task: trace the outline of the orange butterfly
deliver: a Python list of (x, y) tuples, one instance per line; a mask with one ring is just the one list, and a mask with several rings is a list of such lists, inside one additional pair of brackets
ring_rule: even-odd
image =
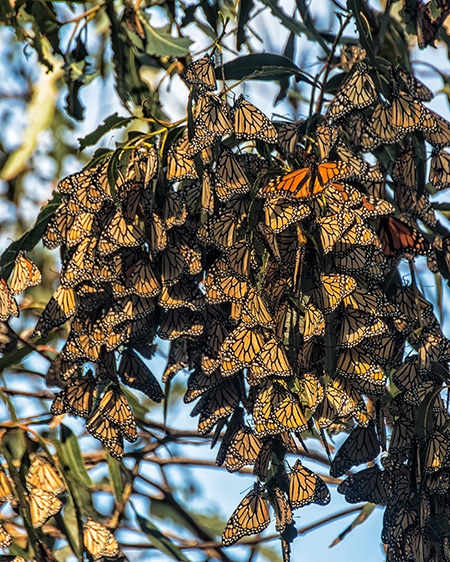
[(353, 171), (352, 167), (348, 164), (343, 162), (329, 162), (320, 164), (312, 168), (304, 168), (291, 172), (284, 176), (275, 178), (262, 188), (260, 190), (258, 196), (263, 197), (284, 196), (299, 199), (308, 199), (318, 194), (334, 181), (344, 179), (352, 175)]
[(419, 255), (426, 255), (429, 250), (429, 244), (421, 234), (416, 230), (403, 221), (393, 217), (379, 217), (377, 223), (377, 235), (380, 240), (382, 252), (388, 257), (396, 257), (407, 254), (416, 256)]

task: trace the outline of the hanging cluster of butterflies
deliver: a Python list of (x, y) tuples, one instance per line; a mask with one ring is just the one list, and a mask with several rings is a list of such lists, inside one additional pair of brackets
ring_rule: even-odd
[[(40, 528), (51, 518), (59, 513), (63, 507), (63, 502), (59, 498), (66, 490), (63, 480), (54, 465), (42, 452), (35, 455), (26, 473), (25, 480), (25, 499), (28, 504), (30, 520), (34, 528)], [(83, 541), (86, 552), (91, 560), (98, 560), (102, 558), (116, 556), (120, 551), (119, 545), (111, 532), (105, 527), (94, 521), (88, 516), (83, 528)], [(17, 510), (20, 496), (17, 492), (12, 479), (4, 468), (0, 466), (0, 503), (3, 505), (9, 502), (13, 508)], [(0, 548), (8, 548), (12, 542), (11, 534), (0, 524)], [(22, 557), (10, 557), (11, 562), (26, 562)]]
[[(440, 560), (449, 555), (449, 414), (441, 396), (450, 354), (450, 344), (414, 278), (413, 259), (425, 255), (432, 270), (450, 277), (450, 241), (440, 236), (430, 193), (450, 187), (450, 124), (424, 105), (434, 94), (408, 71), (392, 67), (383, 76), (366, 64), (362, 50), (353, 49), (341, 87), (325, 113), (297, 123), (273, 122), (241, 95), (229, 105), (230, 93), (218, 96), (213, 57), (207, 55), (186, 67), (182, 77), (190, 88), (187, 128), (175, 128), (160, 137), (144, 137), (114, 158), (63, 179), (58, 186), (61, 201), (43, 237), (49, 249), (61, 246), (61, 282), (37, 323), (35, 334), (44, 337), (68, 321), (68, 339), (47, 373), (47, 384), (61, 387), (50, 409), (54, 415), (69, 414), (86, 418), (86, 429), (119, 460), (123, 454), (123, 440), (137, 441), (137, 428), (121, 384), (140, 390), (159, 403), (165, 394), (144, 360), (153, 357), (155, 337), (170, 340), (169, 360), (161, 380), (165, 384), (181, 371), (189, 372), (184, 402), (198, 400), (191, 414), (199, 417), (198, 433), (222, 440), (216, 462), (232, 472), (251, 465), (257, 481), (232, 514), (223, 533), (226, 547), (267, 527), (273, 510), (286, 561), (295, 535), (294, 510), (312, 503), (325, 506), (331, 497), (323, 479), (298, 460), (289, 468), (285, 456), (300, 456), (308, 436), (320, 435), (328, 451), (325, 433), (350, 433), (331, 461), (331, 476), (342, 477), (353, 467), (375, 460), (383, 452), (382, 462), (349, 477), (338, 488), (350, 502), (369, 501), (386, 507), (383, 537), (389, 560)], [(33, 285), (38, 277), (30, 261), (7, 284), (4, 280), (0, 321), (17, 312), (14, 297), (18, 288)], [(411, 282), (402, 281), (397, 269), (401, 257), (410, 262)], [(426, 146), (432, 158), (426, 183)], [(108, 553), (114, 539), (104, 539)]]

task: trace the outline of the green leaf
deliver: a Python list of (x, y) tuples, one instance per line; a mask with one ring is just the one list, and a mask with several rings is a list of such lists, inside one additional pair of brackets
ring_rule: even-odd
[(353, 14), (358, 32), (360, 44), (366, 51), (367, 57), (370, 62), (374, 63), (375, 59), (375, 47), (372, 36), (369, 22), (364, 12), (364, 4), (359, 0), (347, 0), (347, 6), (351, 13)]
[(221, 67), (216, 68), (216, 75), (219, 79), (234, 80), (251, 79), (269, 81), (284, 79), (290, 76), (295, 76), (298, 81), (303, 81), (314, 86), (314, 82), (304, 74), (295, 64), (291, 59), (282, 55), (267, 53), (260, 54), (252, 54), (232, 60)]
[(94, 145), (100, 140), (103, 135), (112, 130), (121, 128), (129, 124), (135, 117), (125, 117), (119, 116), (117, 112), (105, 118), (103, 123), (96, 128), (93, 132), (89, 133), (86, 137), (78, 139), (79, 143), (79, 150), (81, 151), (85, 149), (86, 147)]
[(86, 488), (89, 489), (93, 487), (93, 484), (87, 471), (84, 465), (83, 458), (78, 443), (78, 439), (69, 427), (61, 423), (60, 430), (61, 434), (60, 443), (55, 443), (55, 446), (59, 445), (58, 450), (58, 454), (61, 464), (66, 465), (72, 474), (72, 477)]
[(27, 557), (33, 556), (36, 557), (35, 547), (36, 541), (36, 531), (32, 525), (29, 504), (25, 497), (25, 490), (18, 472), (15, 466), (14, 460), (7, 446), (3, 441), (0, 444), (0, 449), (5, 459), (8, 466), (8, 471), (14, 485), (15, 494), (18, 501), (19, 512), (22, 517), (28, 540), (28, 550)]
[(273, 15), (281, 20), (282, 25), (288, 30), (297, 34), (302, 34), (306, 35), (308, 39), (320, 45), (324, 51), (328, 54), (330, 50), (324, 37), (315, 28), (311, 23), (309, 27), (303, 23), (288, 15), (280, 8), (280, 3), (276, 0), (262, 0), (263, 4), (270, 8)]
[(242, 0), (238, 4), (239, 7), (238, 12), (238, 21), (236, 39), (236, 45), (238, 52), (246, 39), (246, 34), (245, 32), (247, 24), (250, 18), (250, 13), (254, 7), (254, 3), (253, 0)]
[(183, 37), (174, 37), (163, 28), (156, 28), (154, 27), (142, 17), (141, 18), (146, 38), (145, 52), (150, 55), (154, 55), (162, 57), (170, 56), (175, 57), (182, 57), (189, 54), (189, 47), (193, 43), (189, 38)]
[(14, 352), (15, 353), (8, 354), (0, 358), (0, 372), (4, 371), (4, 370), (13, 365), (17, 365), (26, 357), (30, 354), (34, 352), (34, 350), (31, 346), (25, 345)]
[(136, 515), (138, 524), (143, 533), (146, 535), (155, 548), (164, 553), (174, 560), (181, 562), (190, 562), (189, 560), (177, 546), (168, 538), (152, 523), (147, 519), (138, 513), (132, 504), (131, 504)]
[(296, 5), (299, 11), (305, 25), (309, 31), (308, 38), (316, 41), (322, 48), (329, 55), (330, 50), (326, 42), (322, 36), (318, 31), (315, 26), (307, 5), (306, 6), (305, 0), (296, 0)]
[(111, 457), (111, 455), (107, 452), (106, 456), (108, 468), (113, 489), (115, 498), (118, 503), (122, 505), (123, 503), (123, 499), (124, 485), (123, 478), (121, 470), (121, 462), (118, 461)]
[(59, 205), (61, 201), (61, 196), (54, 192), (53, 199), (41, 210), (33, 227), (28, 231), (22, 235), (20, 239), (12, 243), (3, 253), (0, 258), (1, 275), (6, 279), (10, 274), (13, 268), (15, 260), (20, 251), (30, 251), (40, 242), (50, 220)]
[(124, 23), (121, 24), (118, 19), (113, 4), (108, 2), (105, 6), (105, 11), (110, 21), (111, 40), (113, 55), (113, 63), (116, 82), (116, 91), (124, 105), (128, 107), (131, 99), (139, 107), (148, 96), (148, 86), (140, 77), (140, 72), (142, 65), (137, 56)]
[(418, 409), (415, 422), (415, 432), (422, 442), (426, 441), (427, 437), (433, 433), (434, 427), (433, 408), (435, 404), (436, 397), (441, 393), (443, 387), (438, 387), (438, 388), (427, 393), (423, 399)]

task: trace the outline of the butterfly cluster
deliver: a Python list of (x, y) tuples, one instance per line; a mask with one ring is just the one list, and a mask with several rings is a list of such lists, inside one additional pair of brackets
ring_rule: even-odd
[[(34, 528), (40, 528), (51, 518), (57, 515), (63, 507), (63, 501), (58, 497), (67, 491), (59, 472), (51, 461), (42, 453), (37, 453), (25, 473), (25, 499), (28, 506), (30, 521)], [(118, 543), (110, 531), (88, 516), (83, 528), (83, 538), (84, 546), (91, 560), (98, 560), (104, 557), (112, 557), (117, 555), (120, 551)], [(9, 502), (15, 510), (19, 503), (19, 494), (13, 480), (4, 468), (0, 466), (0, 501), (2, 505)], [(12, 544), (12, 537), (4, 527), (0, 524), (0, 547), (6, 548)], [(12, 562), (25, 562), (22, 557), (7, 557)]]
[[(343, 53), (344, 80), (325, 113), (297, 123), (274, 122), (241, 95), (231, 102), (231, 94), (218, 94), (213, 56), (207, 55), (185, 67), (182, 77), (190, 89), (187, 127), (175, 127), (159, 136), (145, 136), (87, 169), (63, 179), (58, 186), (60, 203), (45, 232), (44, 243), (50, 249), (61, 247), (61, 282), (40, 318), (34, 333), (42, 338), (67, 322), (68, 339), (47, 373), (47, 384), (60, 387), (50, 411), (55, 415), (70, 414), (86, 418), (86, 430), (101, 441), (114, 458), (122, 459), (125, 441), (136, 442), (139, 432), (121, 384), (141, 391), (158, 403), (165, 397), (159, 382), (145, 363), (155, 352), (155, 337), (170, 341), (169, 360), (160, 382), (167, 383), (180, 372), (189, 372), (184, 402), (196, 402), (191, 416), (199, 416), (198, 433), (221, 441), (216, 462), (232, 473), (250, 465), (257, 481), (228, 520), (222, 539), (225, 547), (267, 528), (273, 510), (286, 561), (295, 532), (294, 510), (310, 504), (327, 505), (331, 496), (322, 478), (297, 459), (291, 467), (285, 457), (302, 455), (308, 437), (320, 436), (327, 451), (327, 434), (350, 433), (331, 460), (331, 476), (342, 477), (353, 467), (375, 461), (382, 452), (381, 462), (350, 476), (338, 486), (349, 502), (367, 501), (386, 507), (382, 540), (386, 543), (388, 560), (440, 560), (449, 550), (449, 415), (442, 397), (450, 345), (413, 275), (414, 257), (426, 255), (430, 268), (450, 278), (450, 242), (441, 236), (430, 194), (450, 187), (450, 124), (424, 105), (434, 94), (405, 69), (390, 66), (383, 78), (365, 62), (362, 49)], [(38, 280), (32, 264), (20, 254), (9, 285), (3, 279), (1, 321), (16, 313), (14, 294)], [(396, 269), (402, 257), (409, 262), (412, 274), (407, 284)], [(113, 537), (103, 533), (102, 547), (109, 555), (115, 547)], [(427, 183), (423, 164), (428, 145), (431, 154)]]

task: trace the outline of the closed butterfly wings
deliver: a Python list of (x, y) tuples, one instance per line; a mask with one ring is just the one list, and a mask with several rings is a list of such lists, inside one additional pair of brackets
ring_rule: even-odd
[(231, 516), (224, 530), (222, 537), (222, 543), (226, 546), (230, 546), (238, 541), (245, 536), (260, 533), (270, 524), (269, 502), (262, 497), (262, 490), (260, 485), (255, 484), (254, 489), (246, 495)]

